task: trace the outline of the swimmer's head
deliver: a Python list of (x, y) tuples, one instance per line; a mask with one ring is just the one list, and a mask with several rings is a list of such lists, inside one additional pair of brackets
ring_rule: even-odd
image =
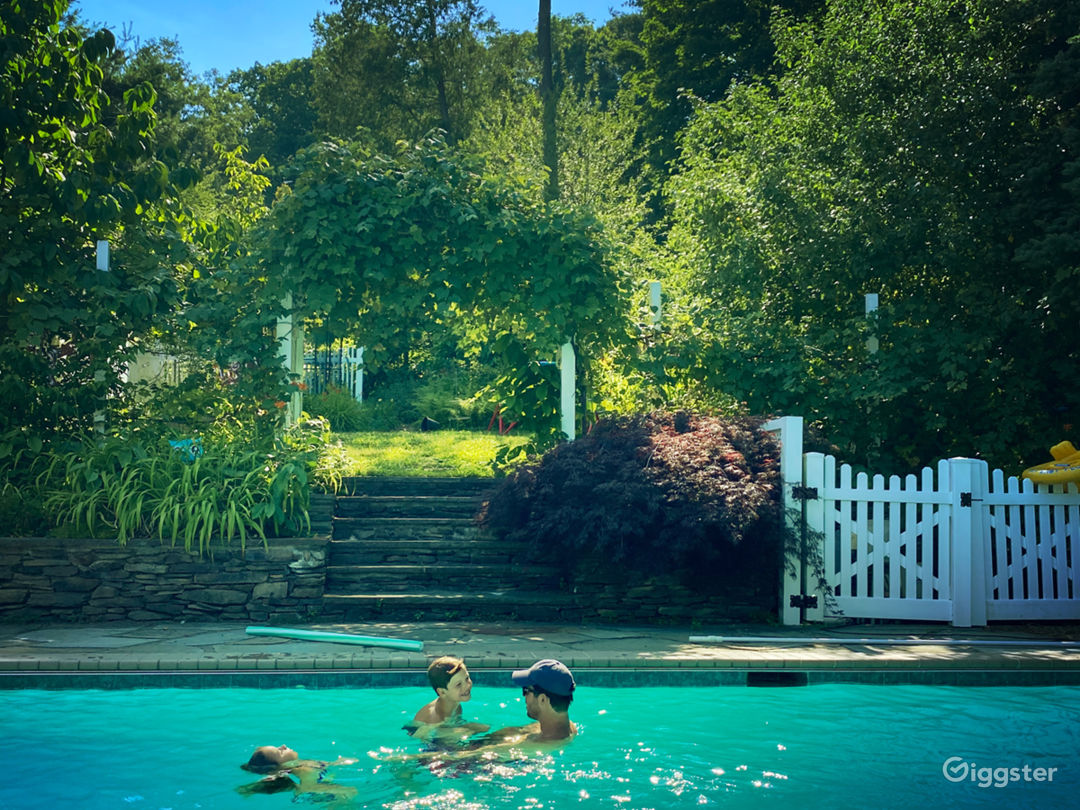
[(439, 694), (439, 689), (447, 689), (454, 676), (463, 671), (467, 672), (463, 659), (451, 656), (442, 656), (432, 661), (428, 668), (428, 678), (433, 689)]
[(285, 745), (279, 746), (261, 746), (255, 750), (248, 762), (240, 767), (254, 773), (271, 773), (279, 769), (283, 764), (297, 760), (298, 756), (297, 752)]
[(570, 670), (562, 663), (553, 659), (546, 659), (537, 662), (527, 670), (518, 670), (512, 673), (512, 681), (523, 688), (523, 693), (530, 693), (534, 695), (546, 695), (553, 709), (561, 713), (567, 712), (572, 700), (576, 684)]

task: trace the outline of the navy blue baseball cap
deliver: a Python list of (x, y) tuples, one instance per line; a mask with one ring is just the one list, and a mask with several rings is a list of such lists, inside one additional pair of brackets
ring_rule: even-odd
[(572, 696), (576, 684), (570, 670), (562, 663), (553, 659), (545, 659), (535, 663), (529, 669), (517, 670), (512, 673), (512, 681), (519, 686), (524, 687), (534, 686), (552, 694), (564, 696)]

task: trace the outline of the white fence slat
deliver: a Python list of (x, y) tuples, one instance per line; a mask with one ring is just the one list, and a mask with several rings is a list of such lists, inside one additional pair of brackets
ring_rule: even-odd
[[(838, 594), (845, 596), (854, 596), (851, 583), (855, 575), (854, 562), (854, 556), (857, 552), (857, 544), (852, 529), (852, 510), (850, 505), (843, 501), (834, 501), (839, 519), (839, 534), (841, 561), (838, 583)], [(849, 465), (841, 465), (839, 470), (840, 480), (840, 489), (845, 490), (851, 490), (851, 469)], [(835, 482), (835, 478), (827, 479)]]
[[(949, 538), (953, 537), (953, 514), (951, 506), (951, 488), (952, 480), (947, 460), (943, 460), (938, 464), (937, 490), (949, 497), (949, 507), (934, 509), (937, 544), (933, 542), (935, 533), (931, 532), (929, 539), (933, 552), (932, 556), (938, 572), (933, 578), (934, 588), (938, 598), (951, 600), (955, 597), (952, 585), (952, 563)], [(925, 478), (934, 488), (932, 473)]]
[[(834, 557), (834, 545), (830, 538), (820, 537), (814, 528), (824, 524), (824, 502), (820, 495), (823, 488), (824, 456), (817, 453), (819, 458), (814, 471), (814, 477), (812, 482), (808, 474), (809, 466), (804, 474), (804, 485), (809, 489), (817, 489), (820, 497), (804, 501), (806, 513), (808, 544), (821, 541), (828, 556)], [(825, 594), (821, 590), (820, 583), (811, 569), (808, 573), (808, 580), (805, 584), (808, 593), (815, 594), (818, 598), (818, 608), (807, 608), (806, 616), (808, 620), (824, 620), (826, 608)], [(827, 560), (824, 567), (829, 570)], [(813, 557), (812, 552), (808, 556)]]
[[(872, 548), (872, 581), (870, 595), (877, 597), (884, 597), (886, 580), (885, 572), (886, 564), (886, 555), (884, 529), (885, 517), (885, 502), (881, 500), (874, 500), (869, 503), (870, 521), (870, 532)], [(885, 496), (884, 489), (884, 478), (880, 475), (874, 475), (872, 484), (875, 494), (881, 497)]]
[(1051, 532), (1051, 517), (1050, 508), (1044, 505), (1037, 510), (1037, 527), (1036, 546), (1038, 555), (1039, 567), (1036, 582), (1038, 598), (1043, 599), (1054, 599)]
[[(856, 581), (852, 596), (875, 597), (870, 582), (870, 542), (868, 512), (868, 500), (860, 499), (855, 502), (856, 512), (853, 542), (856, 549), (856, 558), (854, 564), (854, 570)], [(867, 487), (867, 475), (861, 472), (856, 475), (856, 487), (864, 492)]]
[(1070, 573), (1069, 577), (1070, 589), (1067, 597), (1073, 599), (1080, 599), (1080, 563), (1077, 559), (1077, 554), (1080, 549), (1080, 502), (1074, 502), (1067, 507), (1068, 519), (1068, 525), (1070, 532), (1066, 545), (1068, 552)]
[[(1021, 560), (1023, 584), (1023, 599), (1039, 599), (1038, 586), (1037, 514), (1035, 504), (1027, 501), (1022, 509), (1021, 518), (1022, 555)], [(1030, 494), (1031, 481), (1025, 481)]]
[[(906, 587), (905, 598), (912, 600), (920, 598), (918, 581), (920, 576), (918, 555), (920, 543), (917, 527), (918, 523), (917, 504), (912, 501), (908, 501), (903, 504), (904, 516), (904, 539), (907, 553), (906, 574)], [(918, 488), (917, 480), (914, 475), (908, 475), (905, 480), (906, 484), (905, 489), (910, 492)]]
[[(992, 581), (988, 596), (992, 599), (1004, 599), (1009, 597), (1011, 578), (1011, 567), (1009, 563), (1009, 540), (1006, 525), (1006, 512), (1009, 506), (990, 507), (988, 518), (988, 527), (993, 539), (991, 544), (993, 556), (990, 570)], [(991, 484), (991, 493), (1003, 491), (1004, 486), (1003, 474), (1001, 470), (993, 470)]]
[[(888, 594), (891, 598), (898, 599), (902, 598), (901, 576), (904, 564), (899, 533), (899, 517), (898, 508), (895, 503), (883, 504), (883, 515), (882, 532), (885, 548), (885, 557), (888, 562)], [(898, 476), (890, 476), (888, 487), (891, 492), (897, 492), (901, 490), (900, 480)]]

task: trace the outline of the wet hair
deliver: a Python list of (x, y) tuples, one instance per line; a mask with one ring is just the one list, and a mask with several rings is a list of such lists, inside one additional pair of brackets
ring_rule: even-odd
[(543, 689), (538, 686), (534, 685), (530, 688), (537, 694), (543, 694), (548, 696), (550, 704), (553, 710), (562, 713), (566, 713), (573, 699), (573, 695), (559, 695)]
[(437, 693), (438, 689), (445, 689), (454, 675), (464, 668), (464, 660), (451, 656), (442, 656), (432, 661), (427, 672), (430, 684)]
[(250, 772), (258, 774), (268, 774), (273, 773), (282, 769), (282, 763), (274, 761), (264, 753), (264, 749), (260, 746), (251, 756), (248, 762), (240, 767)]

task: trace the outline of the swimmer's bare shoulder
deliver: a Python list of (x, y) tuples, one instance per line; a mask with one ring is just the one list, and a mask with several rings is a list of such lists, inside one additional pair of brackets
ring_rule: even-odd
[(435, 699), (424, 706), (418, 711), (413, 720), (413, 724), (418, 725), (436, 725), (443, 722), (446, 718), (440, 716), (438, 709), (438, 699)]

